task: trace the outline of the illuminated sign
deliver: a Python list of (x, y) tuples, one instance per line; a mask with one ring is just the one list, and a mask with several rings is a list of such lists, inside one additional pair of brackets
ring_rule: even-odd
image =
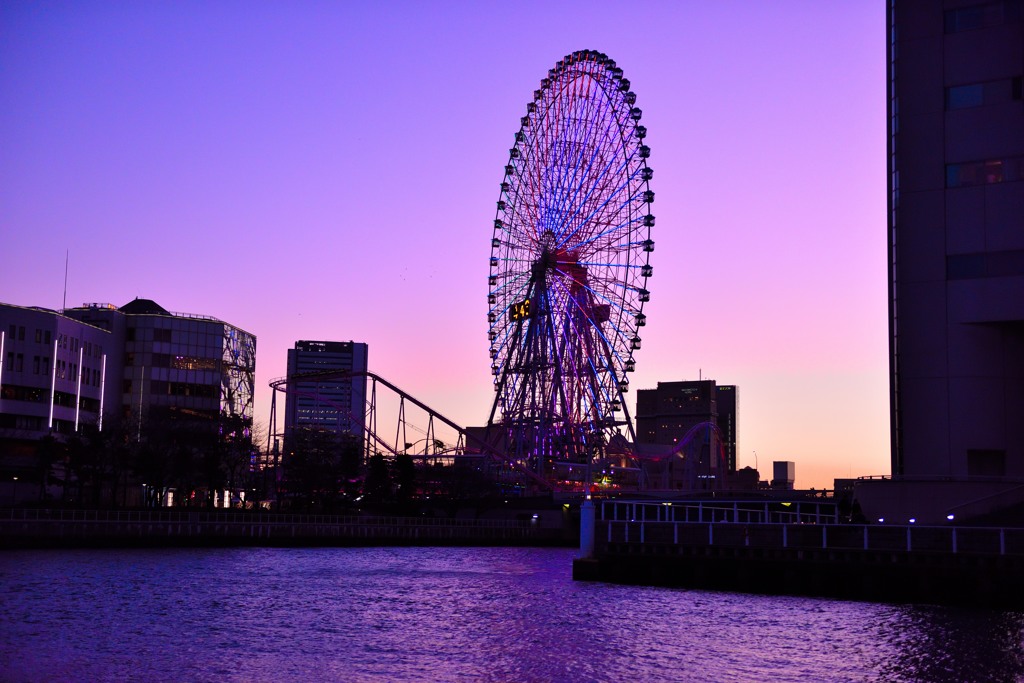
[(531, 310), (530, 299), (523, 300), (525, 301), (513, 303), (510, 307), (509, 312), (509, 317), (510, 321), (517, 321), (531, 317)]

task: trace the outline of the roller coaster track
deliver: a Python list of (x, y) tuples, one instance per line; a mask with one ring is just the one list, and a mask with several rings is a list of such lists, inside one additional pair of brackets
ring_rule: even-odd
[[(433, 441), (435, 419), (458, 434), (458, 445), (453, 449), (479, 453), (490, 458), (493, 462), (510, 467), (544, 491), (552, 490), (552, 484), (506, 454), (490, 445), (450, 419), (382, 377), (369, 371), (346, 371), (330, 370), (295, 374), (269, 381), (269, 386), (273, 390), (271, 407), (270, 426), (268, 433), (268, 453), (271, 449), (271, 440), (280, 434), (276, 427), (276, 406), (277, 394), (314, 397), (338, 410), (355, 423), (361, 425), (372, 442), (366, 441), (366, 455), (379, 451), (395, 456), (406, 452), (409, 448), (401, 449), (406, 434), (405, 406), (406, 402), (422, 410), (428, 417), (425, 453)], [(369, 379), (371, 383), (365, 414), (355, 415), (343, 406), (316, 395), (298, 389), (298, 384), (349, 379), (357, 379), (363, 377)], [(399, 397), (398, 419), (393, 443), (379, 435), (377, 429), (377, 405), (376, 396), (378, 383)], [(434, 453), (439, 457), (450, 452)]]

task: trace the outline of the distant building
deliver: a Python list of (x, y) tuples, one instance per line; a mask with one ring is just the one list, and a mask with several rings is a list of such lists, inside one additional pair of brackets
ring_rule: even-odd
[(1017, 0), (966, 3), (961, 1), (895, 0), (889, 12), (889, 121), (889, 198), (892, 472), (896, 475), (943, 477), (987, 476), (1024, 478), (1024, 261), (1024, 101), (1021, 94), (1024, 69), (1024, 4)]
[(223, 415), (240, 418), (248, 429), (252, 422), (256, 337), (237, 327), (211, 317), (169, 312), (150, 300), (137, 299), (119, 308), (110, 304), (88, 304), (59, 312), (42, 308), (0, 304), (0, 452), (5, 468), (33, 455), (39, 439), (49, 434), (62, 439), (88, 425), (102, 428), (104, 421), (123, 419), (139, 426), (159, 412), (211, 420)]
[[(720, 448), (723, 453), (727, 471), (735, 471), (737, 459), (738, 409), (738, 388), (734, 385), (718, 386), (714, 380), (659, 382), (656, 389), (642, 389), (637, 392), (637, 409), (636, 413), (637, 441), (642, 444), (681, 445), (688, 439), (703, 439), (703, 449), (709, 454)], [(698, 425), (714, 425), (715, 429), (700, 431)]]
[(125, 417), (141, 415), (143, 419), (154, 410), (204, 418), (223, 416), (239, 417), (251, 424), (253, 413), (256, 341), (255, 336), (233, 325), (209, 316), (170, 312), (149, 299), (136, 299), (119, 308), (106, 304), (89, 304), (65, 310), (66, 315), (122, 335), (123, 369), (120, 380), (120, 402)]
[(354, 436), (362, 447), (364, 441), (367, 381), (365, 374), (368, 367), (368, 347), (366, 343), (331, 341), (300, 341), (288, 350), (287, 371), (289, 380), (297, 375), (309, 373), (354, 373), (355, 376), (336, 376), (289, 382), (286, 401), (285, 422), (286, 443), (295, 429), (310, 428)]
[(20, 449), (48, 434), (66, 435), (74, 433), (80, 425), (98, 423), (104, 411), (119, 409), (119, 368), (123, 351), (117, 337), (108, 331), (47, 309), (0, 304), (0, 442), (4, 450)]
[(789, 461), (773, 461), (773, 477), (771, 481), (771, 488), (778, 490), (793, 490), (795, 485), (795, 472), (796, 466), (795, 462)]

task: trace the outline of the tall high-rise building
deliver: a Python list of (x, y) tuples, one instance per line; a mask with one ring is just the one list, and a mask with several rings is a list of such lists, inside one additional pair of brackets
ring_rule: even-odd
[(368, 348), (366, 343), (330, 341), (300, 341), (288, 350), (287, 369), (288, 378), (309, 373), (356, 373), (352, 376), (332, 374), (326, 377), (314, 377), (289, 383), (286, 402), (285, 421), (286, 442), (295, 429), (309, 428), (354, 436), (361, 445), (364, 438), (367, 382), (365, 374), (367, 370)]
[[(642, 389), (637, 392), (636, 426), (638, 443), (645, 444), (680, 445), (689, 437), (700, 436), (703, 450), (702, 461), (708, 461), (712, 452), (720, 446), (724, 453), (727, 472), (736, 470), (738, 399), (738, 388), (734, 385), (719, 385), (713, 380), (659, 382), (656, 389)], [(716, 428), (698, 434), (693, 433), (698, 425), (713, 424)]]
[(1024, 0), (890, 0), (888, 10), (889, 226), (892, 473), (907, 478), (1024, 478), (1024, 102), (1021, 83), (1024, 72)]

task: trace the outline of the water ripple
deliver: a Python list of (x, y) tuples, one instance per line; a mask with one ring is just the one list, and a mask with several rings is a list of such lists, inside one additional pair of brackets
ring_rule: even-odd
[(328, 680), (361, 682), (492, 681), (542, 682), (667, 681), (1024, 681), (1024, 614), (580, 583), (571, 581), (572, 551), (553, 549), (459, 548), (362, 548), (358, 549), (265, 549), (6, 552), (0, 557), (0, 679), (12, 681), (239, 681)]

